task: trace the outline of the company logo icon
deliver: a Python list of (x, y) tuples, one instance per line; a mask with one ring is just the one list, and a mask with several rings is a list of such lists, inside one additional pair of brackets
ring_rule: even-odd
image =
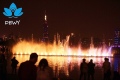
[(23, 12), (22, 13), (22, 8), (17, 8), (15, 4), (16, 3), (12, 3), (9, 8), (4, 8), (4, 10), (3, 14), (9, 18), (16, 18), (22, 16)]

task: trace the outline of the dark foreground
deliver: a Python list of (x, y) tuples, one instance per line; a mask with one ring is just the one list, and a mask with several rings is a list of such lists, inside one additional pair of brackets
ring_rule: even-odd
[[(7, 74), (6, 79), (7, 80), (19, 80), (17, 74)], [(98, 70), (95, 74), (94, 78), (96, 78), (93, 80), (103, 80), (103, 76), (101, 77), (100, 75), (104, 75), (101, 73), (102, 72)], [(75, 78), (75, 76), (66, 77), (64, 76), (62, 77), (58, 79), (59, 78), (55, 78), (52, 80), (74, 80)], [(118, 74), (114, 74), (116, 75), (112, 74), (115, 72), (112, 72), (111, 77), (111, 79), (109, 80), (120, 80), (120, 75)], [(115, 76), (117, 77), (114, 77)], [(82, 78), (82, 80), (83, 80), (83, 79)]]
[[(69, 76), (67, 76), (62, 72), (59, 73), (59, 78), (61, 79), (53, 79), (56, 80), (79, 80), (79, 76), (80, 72), (78, 68), (80, 67), (76, 66), (78, 67), (75, 66), (73, 70), (69, 72)], [(12, 70), (11, 72), (11, 57), (8, 57), (7, 60), (7, 74), (6, 79), (9, 80), (18, 80), (18, 78), (17, 74), (11, 74)], [(94, 80), (103, 80), (103, 71), (102, 67), (96, 65), (100, 65), (101, 64), (96, 64), (95, 69), (94, 79), (95, 78)], [(112, 67), (111, 71), (112, 69), (111, 74), (111, 80), (120, 80), (120, 78), (116, 79), (112, 79), (114, 78), (114, 73), (113, 66), (114, 62), (115, 62), (118, 62), (120, 59), (120, 58), (116, 58), (118, 59), (119, 59), (119, 60), (114, 60), (116, 59), (113, 60), (115, 61), (113, 62), (111, 62)], [(18, 65), (17, 69), (17, 71), (19, 67)], [(73, 63), (72, 65), (74, 65)], [(69, 65), (68, 67), (70, 67)], [(40, 56), (39, 55), (39, 57), (40, 57)], [(23, 57), (22, 58), (23, 60)], [(65, 56), (65, 58), (66, 58), (66, 57)], [(117, 75), (116, 74), (116, 76), (117, 76)]]

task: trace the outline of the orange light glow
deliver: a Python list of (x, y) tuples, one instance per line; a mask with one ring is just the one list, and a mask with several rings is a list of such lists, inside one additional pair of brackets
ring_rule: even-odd
[(90, 48), (86, 50), (82, 50), (80, 46), (78, 47), (76, 47), (72, 48), (68, 46), (68, 41), (65, 42), (64, 45), (61, 43), (60, 42), (57, 46), (56, 43), (51, 44), (47, 44), (47, 45), (42, 42), (38, 43), (30, 41), (20, 41), (22, 42), (18, 42), (12, 49), (12, 53), (15, 54), (32, 54), (30, 53), (35, 52), (39, 55), (48, 55), (63, 56), (113, 56), (113, 54), (111, 52), (111, 48)]

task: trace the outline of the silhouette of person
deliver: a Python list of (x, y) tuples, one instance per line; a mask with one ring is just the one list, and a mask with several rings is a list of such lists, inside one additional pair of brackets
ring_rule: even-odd
[(3, 54), (1, 55), (0, 56), (0, 80), (6, 80), (7, 68), (6, 70), (7, 64), (7, 60), (5, 59), (5, 55)]
[(90, 80), (90, 76), (91, 78), (91, 80), (94, 80), (94, 76), (95, 70), (94, 71), (95, 63), (94, 65), (92, 58), (88, 64), (88, 80)]
[(104, 74), (104, 80), (110, 80), (111, 70), (111, 68), (110, 63), (108, 58), (103, 59), (106, 61), (104, 62), (102, 68), (103, 66)]
[(16, 57), (14, 57), (10, 60), (12, 61), (11, 65), (12, 69), (12, 74), (16, 73), (14, 74), (16, 74), (17, 64), (19, 63), (16, 59)]
[(37, 66), (36, 68), (35, 64), (37, 61), (38, 57), (37, 53), (31, 53), (30, 55), (30, 59), (20, 64), (20, 66), (18, 70), (18, 76), (19, 80), (36, 80), (37, 72)]
[(48, 62), (47, 60), (43, 58), (43, 59), (40, 60), (37, 71), (37, 80), (53, 80), (53, 71), (51, 67), (49, 67)]
[(88, 70), (88, 66), (86, 62), (86, 59), (83, 59), (83, 61), (80, 66), (80, 80), (81, 80), (84, 75), (84, 80), (86, 80)]

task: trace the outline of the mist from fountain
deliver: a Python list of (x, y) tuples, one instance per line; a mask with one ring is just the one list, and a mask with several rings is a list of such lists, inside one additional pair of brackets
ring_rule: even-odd
[(12, 51), (13, 54), (22, 54), (20, 55), (28, 54), (32, 54), (30, 53), (35, 52), (39, 55), (50, 56), (95, 56), (93, 57), (102, 56), (113, 56), (113, 54), (111, 52), (111, 47), (107, 48), (108, 47), (103, 47), (95, 48), (93, 43), (93, 39), (91, 36), (91, 41), (90, 48), (86, 50), (82, 50), (81, 48), (81, 44), (80, 43), (78, 47), (70, 47), (69, 44), (70, 35), (66, 36), (66, 39), (60, 42), (60, 36), (58, 33), (56, 37), (56, 34), (54, 37), (54, 41), (51, 45), (50, 43), (48, 44), (43, 43), (45, 42), (41, 42), (25, 41), (21, 41), (17, 43), (17, 44), (13, 46)]

